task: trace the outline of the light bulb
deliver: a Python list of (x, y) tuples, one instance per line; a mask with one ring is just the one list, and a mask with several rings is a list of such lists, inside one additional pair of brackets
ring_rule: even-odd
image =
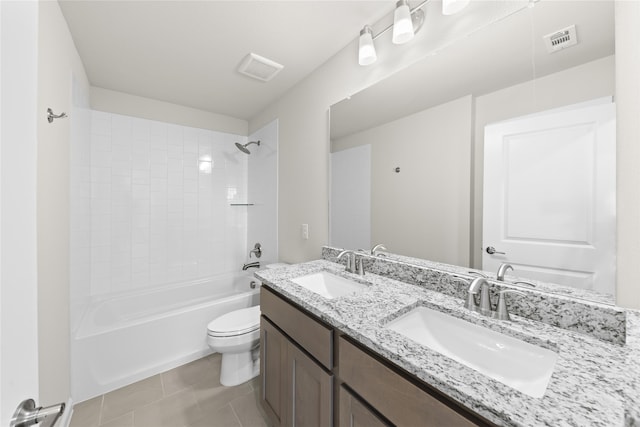
[(373, 43), (373, 37), (371, 28), (367, 25), (361, 30), (359, 40), (359, 65), (364, 66), (369, 65), (373, 63), (377, 60), (377, 56), (374, 44)]
[(392, 42), (395, 44), (402, 44), (411, 40), (414, 36), (414, 32), (410, 9), (406, 0), (401, 0), (396, 3), (396, 8), (394, 12), (394, 20)]

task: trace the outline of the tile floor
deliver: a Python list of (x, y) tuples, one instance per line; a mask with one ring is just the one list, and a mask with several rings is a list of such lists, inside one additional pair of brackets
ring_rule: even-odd
[(224, 387), (219, 382), (220, 354), (214, 354), (193, 362), (75, 405), (70, 427), (258, 427), (267, 426), (266, 418), (259, 405), (258, 378), (235, 387)]

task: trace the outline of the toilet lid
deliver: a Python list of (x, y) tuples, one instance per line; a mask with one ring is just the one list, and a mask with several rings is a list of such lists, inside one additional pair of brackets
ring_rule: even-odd
[(236, 310), (223, 315), (215, 319), (208, 324), (208, 334), (214, 336), (227, 336), (238, 335), (253, 331), (259, 328), (260, 322), (260, 305), (252, 307)]

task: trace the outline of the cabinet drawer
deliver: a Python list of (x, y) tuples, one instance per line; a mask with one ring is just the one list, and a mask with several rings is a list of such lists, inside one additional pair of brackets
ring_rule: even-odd
[(312, 318), (264, 287), (262, 287), (260, 299), (261, 313), (268, 318), (310, 354), (327, 369), (331, 370), (333, 366), (333, 330)]
[(341, 379), (380, 413), (396, 426), (463, 426), (465, 427), (477, 425), (465, 417), (371, 356), (341, 337), (339, 341), (339, 374)]
[(339, 427), (392, 427), (392, 425), (382, 418), (369, 408), (343, 386), (341, 386), (339, 393)]

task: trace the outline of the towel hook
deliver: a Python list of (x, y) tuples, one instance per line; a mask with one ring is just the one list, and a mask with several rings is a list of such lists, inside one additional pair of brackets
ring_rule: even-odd
[(61, 118), (66, 118), (67, 116), (68, 115), (64, 112), (58, 115), (54, 114), (51, 108), (48, 108), (47, 111), (47, 119), (49, 123), (52, 123), (54, 119)]

